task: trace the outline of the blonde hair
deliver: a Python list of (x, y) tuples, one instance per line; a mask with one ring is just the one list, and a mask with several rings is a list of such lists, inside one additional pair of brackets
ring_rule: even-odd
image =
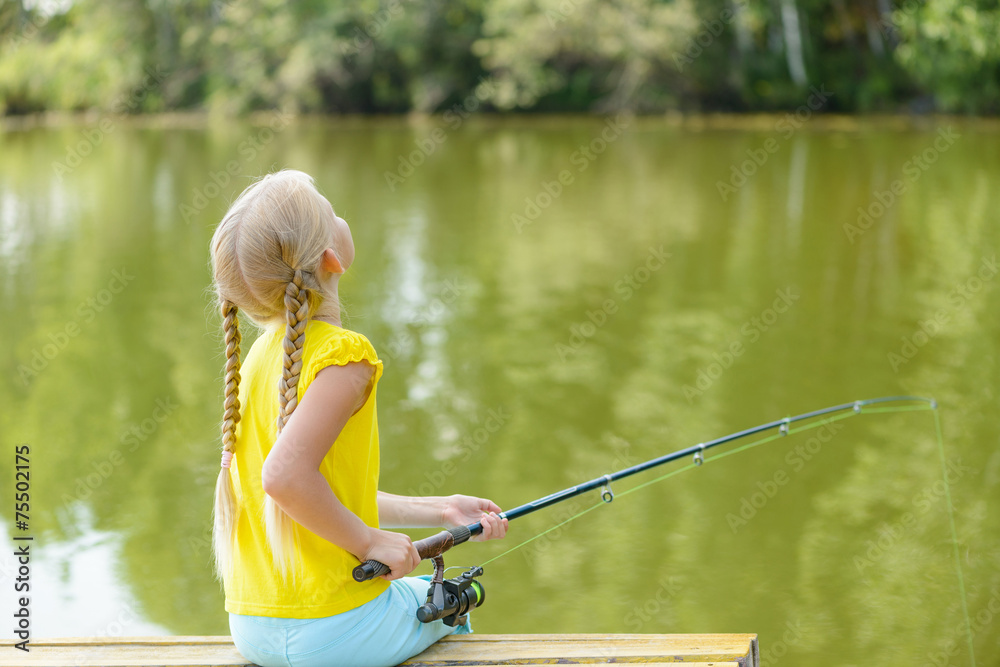
[[(342, 251), (335, 246), (334, 213), (328, 201), (316, 190), (311, 177), (300, 171), (284, 170), (267, 175), (245, 189), (231, 206), (214, 233), (210, 246), (215, 289), (221, 311), (226, 350), (222, 432), (222, 451), (237, 454), (236, 426), (240, 420), (239, 384), (240, 380), (240, 352), (239, 309), (260, 326), (279, 326), (284, 320), (283, 371), (277, 387), (279, 414), (276, 425), (276, 437), (295, 410), (305, 328), (309, 319), (320, 313), (339, 313), (339, 302), (316, 278), (323, 251), (332, 246), (339, 259)], [(213, 545), (217, 575), (221, 580), (231, 567), (239, 511), (229, 467), (222, 467), (217, 481), (214, 506)], [(267, 541), (276, 570), (285, 578), (292, 568), (295, 537), (293, 520), (267, 495), (263, 510)]]

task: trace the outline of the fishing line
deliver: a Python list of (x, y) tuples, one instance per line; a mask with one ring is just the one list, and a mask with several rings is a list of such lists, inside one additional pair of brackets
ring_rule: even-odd
[[(966, 628), (967, 639), (972, 667), (976, 666), (973, 645), (973, 638), (958, 544), (957, 532), (947, 473), (947, 464), (944, 452), (943, 434), (936, 402), (931, 402), (926, 404), (899, 406), (865, 406), (863, 410), (857, 408), (853, 411), (814, 421), (802, 426), (795, 427), (787, 426), (777, 433), (759, 439), (736, 448), (714, 455), (712, 459), (720, 459), (795, 434), (800, 433), (862, 414), (879, 413), (884, 414), (931, 410), (933, 414), (939, 454), (941, 460), (952, 538), (953, 552)], [(602, 500), (515, 546), (483, 562), (481, 567), (500, 559), (608, 503)], [(625, 496), (699, 466), (702, 462), (693, 462), (619, 493), (619, 497)]]
[[(485, 561), (483, 565), (494, 562), (614, 500), (611, 483), (690, 456), (693, 462), (623, 491), (620, 495), (625, 496), (703, 464), (708, 450), (766, 432), (777, 432), (712, 456), (719, 459), (795, 434), (818, 428), (864, 413), (897, 413), (925, 410), (934, 410), (935, 430), (942, 467), (954, 556), (971, 663), (975, 667), (973, 636), (961, 562), (942, 431), (937, 402), (930, 398), (915, 396), (885, 396), (832, 406), (762, 424), (676, 451), (581, 483), (500, 513), (500, 517), (511, 520), (599, 489), (602, 500), (516, 545)], [(454, 527), (413, 543), (421, 559), (433, 559), (436, 572), (431, 582), (426, 603), (416, 613), (421, 623), (441, 619), (448, 625), (459, 624), (467, 611), (482, 604), (484, 597), (483, 586), (475, 579), (483, 574), (482, 566), (471, 568), (459, 577), (445, 580), (443, 553), (483, 532), (483, 521)], [(370, 559), (353, 568), (352, 575), (356, 581), (363, 582), (392, 571), (384, 563)]]
[(967, 639), (971, 664), (975, 667), (975, 658), (973, 644), (973, 637), (970, 618), (967, 604), (963, 573), (959, 551), (957, 533), (948, 477), (947, 463), (945, 459), (942, 429), (938, 412), (934, 410), (934, 416), (939, 448), (939, 454), (942, 466), (942, 473), (952, 535), (953, 551), (961, 596), (963, 612), (965, 618)]
[[(759, 440), (716, 457), (723, 456), (785, 436), (794, 431), (790, 425), (802, 423), (808, 426), (795, 428), (794, 432), (817, 427), (854, 414), (860, 414), (865, 407), (893, 403), (906, 403), (906, 406), (891, 408), (868, 408), (875, 412), (897, 412), (920, 408), (908, 404), (916, 402), (936, 408), (936, 402), (932, 399), (916, 396), (885, 396), (832, 406), (762, 424), (654, 458), (573, 486), (500, 513), (499, 517), (512, 520), (597, 489), (601, 489), (601, 498), (606, 504), (614, 500), (611, 483), (693, 455), (695, 465), (703, 463), (706, 450), (777, 429), (779, 435)], [(453, 527), (413, 543), (421, 559), (434, 558), (455, 546), (463, 543), (484, 530), (481, 521)], [(390, 568), (377, 560), (369, 559), (354, 568), (351, 575), (360, 583), (390, 572)], [(670, 476), (677, 471), (655, 479), (659, 481)], [(818, 420), (828, 415), (841, 416)]]
[[(805, 431), (835, 422), (844, 419), (857, 416), (858, 412), (851, 412), (816, 421), (801, 427), (789, 428), (787, 433), (781, 432), (764, 437), (728, 451), (715, 455), (712, 459), (720, 459), (778, 439), (784, 438), (791, 434)], [(499, 559), (586, 514), (609, 503), (601, 501), (492, 558), (482, 563), (481, 567)], [(634, 492), (667, 479), (682, 472), (698, 467), (701, 464), (691, 463), (671, 471), (617, 494), (619, 497), (628, 495)], [(920, 404), (919, 406), (905, 406), (894, 408), (889, 407), (869, 408), (869, 411), (902, 411), (916, 409), (924, 410), (932, 408)]]
[[(489, 559), (481, 564), (482, 567), (515, 551), (582, 516), (609, 503), (601, 501), (589, 507), (494, 557)], [(698, 467), (697, 463), (691, 463), (616, 494), (620, 497), (629, 495), (634, 492), (667, 479), (685, 471)], [(786, 433), (776, 433), (751, 442), (734, 449), (715, 455), (713, 459), (720, 459), (772, 441), (786, 437)], [(789, 429), (788, 434), (797, 433), (812, 429), (840, 420), (856, 416), (856, 411), (813, 422), (805, 426)], [(901, 411), (905, 409), (930, 409), (926, 406), (906, 406), (895, 408), (877, 408), (881, 411)], [(875, 411), (874, 407), (869, 411)]]

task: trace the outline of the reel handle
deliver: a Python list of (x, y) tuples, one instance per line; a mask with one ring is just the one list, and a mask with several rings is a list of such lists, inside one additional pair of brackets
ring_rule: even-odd
[[(416, 548), (421, 559), (426, 559), (438, 556), (454, 546), (469, 540), (473, 533), (473, 526), (459, 526), (441, 532), (413, 543)], [(376, 560), (367, 560), (354, 568), (352, 574), (355, 581), (362, 582), (387, 574), (391, 571), (389, 567)], [(473, 524), (480, 529), (474, 534), (481, 532), (481, 524)]]

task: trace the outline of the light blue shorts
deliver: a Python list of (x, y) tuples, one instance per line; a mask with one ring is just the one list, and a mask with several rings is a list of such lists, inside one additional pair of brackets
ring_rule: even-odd
[(472, 633), (470, 624), (453, 628), (439, 620), (427, 624), (419, 622), (415, 615), (417, 608), (425, 602), (430, 576), (406, 577), (392, 581), (389, 588), (373, 600), (355, 609), (330, 617), (306, 619), (283, 618), (230, 614), (230, 628), (235, 645), (243, 657), (261, 667), (391, 667), (419, 653), (446, 635)]

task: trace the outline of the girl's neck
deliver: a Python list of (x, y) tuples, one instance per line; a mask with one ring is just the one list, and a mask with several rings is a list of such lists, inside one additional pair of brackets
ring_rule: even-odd
[[(341, 318), (338, 313), (336, 316), (329, 314), (320, 314), (314, 315), (311, 319), (328, 323), (343, 329)], [(264, 325), (265, 329), (270, 332), (284, 332), (286, 325), (286, 323), (280, 320), (275, 320)]]
[(326, 322), (341, 328), (343, 328), (339, 314), (336, 317), (332, 316), (316, 316), (312, 319), (316, 320)]
[(342, 324), (338, 291), (338, 281), (334, 278), (328, 288), (330, 292), (318, 310), (313, 317), (313, 319), (326, 322), (342, 328)]

